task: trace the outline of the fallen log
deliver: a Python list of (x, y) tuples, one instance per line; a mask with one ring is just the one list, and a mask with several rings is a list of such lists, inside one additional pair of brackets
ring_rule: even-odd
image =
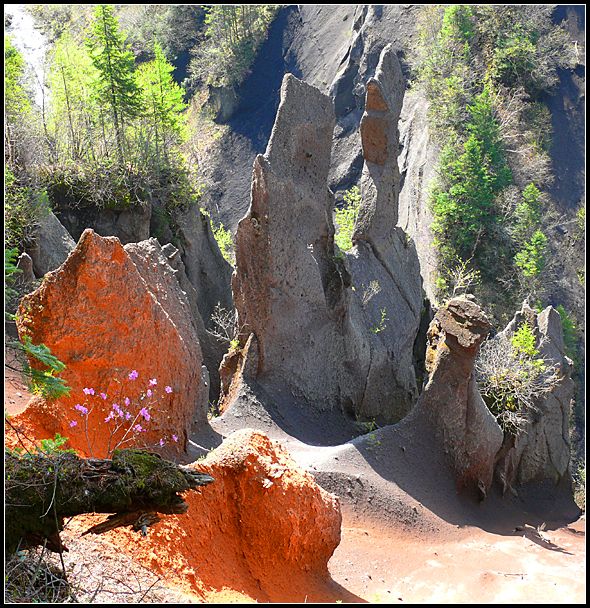
[(98, 534), (120, 526), (131, 526), (145, 535), (147, 527), (160, 519), (157, 514), (177, 514), (187, 512), (188, 506), (179, 493), (209, 484), (214, 481), (212, 477), (166, 460), (157, 454), (135, 449), (115, 450), (111, 459), (81, 458), (72, 453), (16, 455), (7, 451), (5, 455), (5, 545), (8, 555), (21, 548), (44, 544), (52, 551), (68, 550), (61, 544), (59, 536), (65, 518), (85, 513), (108, 513), (112, 515), (105, 521), (84, 532)]

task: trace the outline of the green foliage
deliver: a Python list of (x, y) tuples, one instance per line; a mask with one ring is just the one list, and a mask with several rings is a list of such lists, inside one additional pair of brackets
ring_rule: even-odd
[(14, 169), (17, 165), (26, 165), (40, 144), (32, 135), (32, 131), (36, 122), (36, 115), (32, 103), (32, 94), (28, 86), (26, 71), (26, 64), (22, 55), (12, 43), (10, 36), (5, 36), (4, 89), (4, 111), (5, 123), (4, 134), (5, 164)]
[(46, 189), (52, 209), (60, 209), (93, 207), (99, 209), (124, 209), (148, 198), (149, 175), (145, 173), (120, 164), (113, 160), (105, 159), (101, 162), (93, 163), (77, 163), (69, 162), (51, 167), (41, 172), (41, 177)]
[(65, 451), (75, 453), (75, 450), (64, 450), (63, 447), (68, 441), (68, 437), (63, 437), (58, 433), (56, 433), (53, 439), (45, 439), (41, 440), (41, 451), (46, 455), (52, 455), (58, 453), (62, 453)]
[[(141, 65), (138, 76), (138, 82), (143, 94), (142, 114), (147, 117), (153, 125), (156, 137), (155, 141), (158, 145), (158, 136), (162, 137), (164, 133), (170, 133), (177, 137), (182, 135), (184, 124), (183, 112), (187, 107), (183, 100), (184, 93), (180, 86), (175, 83), (172, 77), (173, 67), (167, 60), (159, 43), (154, 44), (154, 60)], [(164, 143), (163, 139), (160, 143)]]
[[(15, 279), (15, 275), (23, 271), (16, 267), (15, 262), (18, 256), (18, 250), (16, 247), (11, 249), (5, 249), (5, 305), (10, 307), (9, 303), (13, 302), (18, 295), (17, 291), (12, 288)], [(14, 316), (5, 311), (5, 318), (12, 319)]]
[(464, 5), (455, 5), (444, 8), (437, 6), (428, 7), (423, 10), (418, 27), (419, 38), (418, 59), (418, 76), (430, 101), (429, 118), (436, 134), (446, 136), (447, 132), (458, 130), (465, 117), (465, 108), (470, 96), (472, 85), (472, 77), (469, 66), (471, 54), (471, 42), (473, 31), (471, 7)]
[(20, 252), (34, 243), (35, 233), (40, 219), (47, 211), (47, 195), (45, 191), (39, 191), (31, 187), (21, 185), (10, 167), (6, 165), (5, 170), (5, 246), (9, 248), (16, 248)]
[(133, 55), (119, 28), (118, 21), (114, 15), (113, 5), (97, 5), (95, 9), (95, 15), (87, 45), (92, 62), (97, 72), (97, 77), (93, 84), (94, 93), (102, 105), (109, 108), (111, 113), (117, 142), (117, 147), (121, 161), (123, 160), (124, 144), (124, 126), (127, 120), (137, 117), (141, 110), (141, 100), (140, 91), (135, 78), (135, 63)]
[[(35, 394), (40, 394), (49, 399), (55, 399), (69, 394), (70, 389), (62, 378), (55, 377), (65, 369), (65, 364), (52, 354), (49, 348), (43, 344), (36, 345), (32, 343), (31, 339), (28, 335), (24, 335), (21, 341), (7, 341), (6, 346), (18, 349), (27, 355), (27, 357), (35, 361), (35, 368), (26, 361), (23, 365), (23, 372), (29, 381), (30, 388)], [(6, 292), (6, 301), (16, 293), (11, 286), (14, 280), (14, 275), (21, 271), (14, 264), (18, 251), (18, 249), (5, 250), (5, 278), (7, 286)]]
[(224, 225), (221, 222), (216, 228), (212, 220), (210, 217), (211, 228), (215, 239), (218, 245), (223, 258), (233, 267), (235, 267), (235, 247), (232, 235), (230, 231), (225, 229)]
[(370, 328), (370, 331), (375, 334), (377, 334), (385, 330), (387, 326), (385, 321), (389, 320), (387, 316), (387, 312), (385, 308), (380, 308), (380, 319), (378, 323), (374, 326)]
[(85, 46), (77, 42), (69, 32), (64, 32), (56, 41), (52, 50), (48, 82), (51, 92), (51, 103), (49, 109), (48, 128), (52, 136), (54, 160), (68, 159), (79, 160), (91, 160), (97, 157), (108, 156), (107, 147), (99, 148), (99, 141), (105, 144), (106, 128), (103, 133), (99, 123), (104, 120), (99, 101), (94, 90), (94, 83), (98, 81), (100, 76)]
[(511, 339), (511, 343), (516, 355), (524, 355), (530, 358), (535, 358), (539, 355), (539, 351), (536, 348), (536, 339), (530, 325), (525, 322), (513, 335)]
[(553, 24), (551, 18), (552, 9), (549, 5), (532, 7), (525, 5), (478, 5), (475, 9), (477, 29), (483, 54), (487, 57), (487, 71), (492, 78), (505, 86), (514, 88), (523, 87), (530, 95), (537, 95), (541, 92), (549, 90), (558, 82), (557, 69), (561, 67), (573, 67), (574, 57), (574, 49), (564, 28)]
[(138, 62), (154, 59), (154, 46), (157, 42), (161, 47), (166, 57), (172, 61), (181, 53), (185, 53), (197, 43), (202, 34), (205, 12), (202, 5), (180, 5), (129, 4), (125, 5), (116, 5), (115, 9), (122, 28), (128, 32), (128, 39)]
[(82, 35), (84, 31), (89, 25), (92, 19), (94, 8), (92, 4), (29, 4), (25, 5), (26, 11), (32, 16), (35, 22), (35, 27), (39, 29), (48, 39), (50, 43), (54, 43), (61, 36), (67, 31), (78, 37)]
[[(548, 242), (542, 230), (543, 209), (541, 188), (552, 181), (548, 153), (551, 143), (551, 118), (547, 107), (533, 98), (541, 92), (549, 90), (557, 80), (557, 67), (574, 66), (572, 46), (564, 29), (551, 21), (552, 7), (516, 5), (436, 5), (422, 8), (418, 24), (419, 41), (415, 59), (416, 74), (429, 102), (429, 124), (441, 145), (437, 181), (430, 196), (434, 219), (432, 227), (438, 256), (438, 291), (449, 292), (452, 285), (450, 270), (454, 260), (471, 259), (485, 280), (477, 294), (484, 298), (487, 283), (501, 284), (506, 293), (504, 302), (519, 298), (517, 291), (534, 291), (541, 288), (541, 282), (528, 280), (539, 276), (544, 267)], [(516, 189), (522, 189), (522, 200), (515, 202)]]
[(547, 238), (542, 231), (536, 230), (529, 241), (524, 243), (523, 248), (515, 255), (515, 263), (522, 273), (524, 277), (530, 278), (539, 276), (545, 266), (546, 260)]
[(156, 43), (153, 48), (154, 59), (136, 70), (134, 59), (111, 6), (99, 5), (94, 10), (95, 15), (85, 45), (66, 32), (57, 40), (52, 54), (49, 80), (52, 92), (48, 126), (53, 142), (52, 148), (53, 164), (41, 168), (40, 173), (53, 207), (60, 209), (85, 207), (121, 209), (148, 202), (167, 209), (188, 206), (200, 198), (200, 189), (195, 185), (179, 150), (184, 134), (186, 104), (183, 100), (184, 91), (172, 79), (173, 66), (166, 60), (162, 47)]
[(574, 319), (569, 315), (564, 306), (560, 304), (556, 307), (561, 319), (562, 328), (566, 353), (570, 359), (572, 359), (577, 366), (578, 360), (577, 352), (578, 346), (578, 331)]
[(448, 143), (442, 151), (439, 166), (439, 182), (432, 192), (431, 201), (434, 218), (432, 230), (436, 237), (436, 242), (444, 264), (453, 258), (468, 258), (477, 255), (478, 241), (486, 236), (486, 231), (495, 220), (494, 200), (496, 195), (510, 182), (511, 174), (505, 160), (498, 122), (494, 115), (489, 89), (487, 85), (467, 108), (469, 119), (465, 126), (467, 137), (463, 144)]
[(514, 214), (514, 219), (515, 223), (513, 231), (516, 239), (522, 240), (531, 235), (536, 228), (540, 225), (541, 219), (542, 206), (540, 198), (541, 193), (533, 182), (525, 187), (522, 193), (522, 200), (516, 207)]
[(334, 238), (335, 243), (341, 251), (346, 252), (353, 248), (352, 237), (362, 201), (360, 191), (357, 186), (352, 186), (344, 195), (344, 205), (339, 209), (335, 209), (335, 221), (337, 228)]
[(552, 389), (560, 379), (560, 374), (553, 365), (548, 365), (540, 355), (534, 333), (530, 325), (525, 322), (509, 338), (501, 333), (498, 337), (483, 343), (476, 361), (476, 375), (480, 390), (486, 404), (499, 423), (504, 432), (514, 435), (519, 431), (530, 409), (534, 408), (535, 400)]
[(531, 101), (526, 104), (522, 113), (522, 120), (527, 130), (527, 138), (528, 142), (537, 152), (541, 153), (548, 154), (550, 150), (552, 142), (552, 134), (551, 113), (548, 107), (544, 103)]
[(214, 86), (235, 86), (243, 80), (255, 57), (257, 49), (266, 36), (267, 30), (277, 11), (278, 5), (213, 5), (206, 7), (205, 26), (206, 39), (196, 51), (189, 68), (193, 78)]
[[(70, 389), (64, 380), (55, 376), (65, 369), (65, 364), (58, 359), (53, 355), (48, 347), (43, 344), (36, 345), (32, 343), (29, 336), (24, 336), (23, 341), (15, 345), (35, 361), (36, 368), (28, 364), (24, 365), (24, 373), (29, 378), (30, 388), (33, 393), (39, 394), (48, 399), (56, 399), (69, 394)], [(49, 369), (37, 369), (39, 365)]]
[(31, 104), (29, 96), (24, 83), (25, 73), (25, 61), (21, 54), (12, 43), (10, 36), (6, 35), (4, 40), (5, 60), (4, 70), (5, 102), (6, 119), (10, 122), (15, 119), (15, 115), (26, 115), (30, 113), (31, 109)]

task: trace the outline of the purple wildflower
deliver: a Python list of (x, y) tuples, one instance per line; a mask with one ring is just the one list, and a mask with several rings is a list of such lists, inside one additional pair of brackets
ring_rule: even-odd
[(150, 386), (154, 386), (157, 385), (157, 379), (155, 378), (149, 380), (149, 384)]
[(173, 434), (172, 436), (172, 440), (175, 442), (177, 442), (178, 441), (178, 437), (177, 436)]
[(142, 425), (138, 424), (134, 426), (134, 430), (137, 432), (139, 432), (143, 431)]
[(130, 399), (127, 397), (125, 397), (124, 402), (125, 405), (128, 406), (130, 405)]
[(103, 392), (102, 393), (101, 391), (100, 396), (103, 400), (106, 400), (107, 398), (107, 394)]
[(160, 447), (162, 447), (166, 444), (165, 443), (164, 439), (160, 439), (159, 443)]
[(146, 408), (142, 408), (139, 413), (139, 415), (143, 417), (146, 421), (149, 421), (151, 418), (149, 411)]
[(132, 417), (132, 416), (130, 412), (126, 412), (125, 414), (125, 418), (126, 420), (130, 420)]
[(108, 416), (104, 419), (105, 423), (107, 423), (114, 418), (114, 415), (112, 411), (111, 411)]
[(149, 397), (151, 397), (153, 394), (151, 389), (149, 389), (146, 391), (146, 395)]
[(84, 388), (83, 391), (86, 395), (94, 395), (95, 393), (94, 389), (92, 388)]
[(128, 376), (129, 380), (134, 380), (138, 378), (138, 373), (136, 370), (132, 370), (129, 374)]
[(78, 404), (76, 404), (74, 408), (75, 410), (79, 411), (81, 415), (85, 415), (88, 414), (88, 408), (85, 407), (85, 406)]
[(165, 392), (169, 394), (172, 393), (172, 390), (171, 386), (166, 386), (165, 388)]
[(74, 427), (77, 426), (78, 422), (76, 420), (72, 420), (69, 424), (70, 427)]

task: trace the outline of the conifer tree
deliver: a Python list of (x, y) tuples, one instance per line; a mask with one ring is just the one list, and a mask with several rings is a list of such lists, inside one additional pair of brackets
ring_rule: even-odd
[(112, 116), (119, 158), (122, 163), (124, 158), (125, 144), (125, 125), (127, 120), (135, 117), (139, 114), (141, 106), (141, 99), (139, 90), (136, 82), (134, 57), (119, 28), (118, 22), (114, 14), (112, 5), (98, 5), (95, 10), (95, 17), (87, 43), (92, 61), (98, 73), (98, 77), (94, 84), (95, 93), (100, 102), (109, 109)]
[(176, 143), (181, 139), (185, 122), (183, 112), (187, 106), (183, 100), (183, 89), (172, 79), (173, 66), (167, 61), (160, 44), (156, 43), (154, 47), (154, 60), (142, 65), (138, 72), (138, 83), (142, 90), (143, 106), (143, 114), (146, 118), (150, 127), (153, 131), (154, 144), (158, 161), (162, 158), (168, 159), (167, 148), (170, 143)]

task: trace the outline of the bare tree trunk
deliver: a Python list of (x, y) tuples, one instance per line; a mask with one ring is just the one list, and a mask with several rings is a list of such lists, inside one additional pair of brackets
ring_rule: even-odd
[(46, 541), (49, 548), (55, 551), (67, 550), (61, 544), (59, 532), (63, 527), (63, 518), (85, 513), (107, 513), (112, 514), (105, 522), (91, 528), (84, 533), (100, 533), (119, 526), (131, 526), (145, 534), (147, 526), (159, 520), (157, 513), (170, 514), (187, 512), (188, 505), (178, 493), (212, 483), (214, 479), (208, 475), (163, 459), (157, 454), (135, 449), (115, 450), (112, 459), (83, 459), (71, 453), (15, 455), (7, 452), (5, 462), (6, 481), (5, 486), (6, 513), (5, 524), (5, 547), (9, 554), (20, 548), (42, 544)]

